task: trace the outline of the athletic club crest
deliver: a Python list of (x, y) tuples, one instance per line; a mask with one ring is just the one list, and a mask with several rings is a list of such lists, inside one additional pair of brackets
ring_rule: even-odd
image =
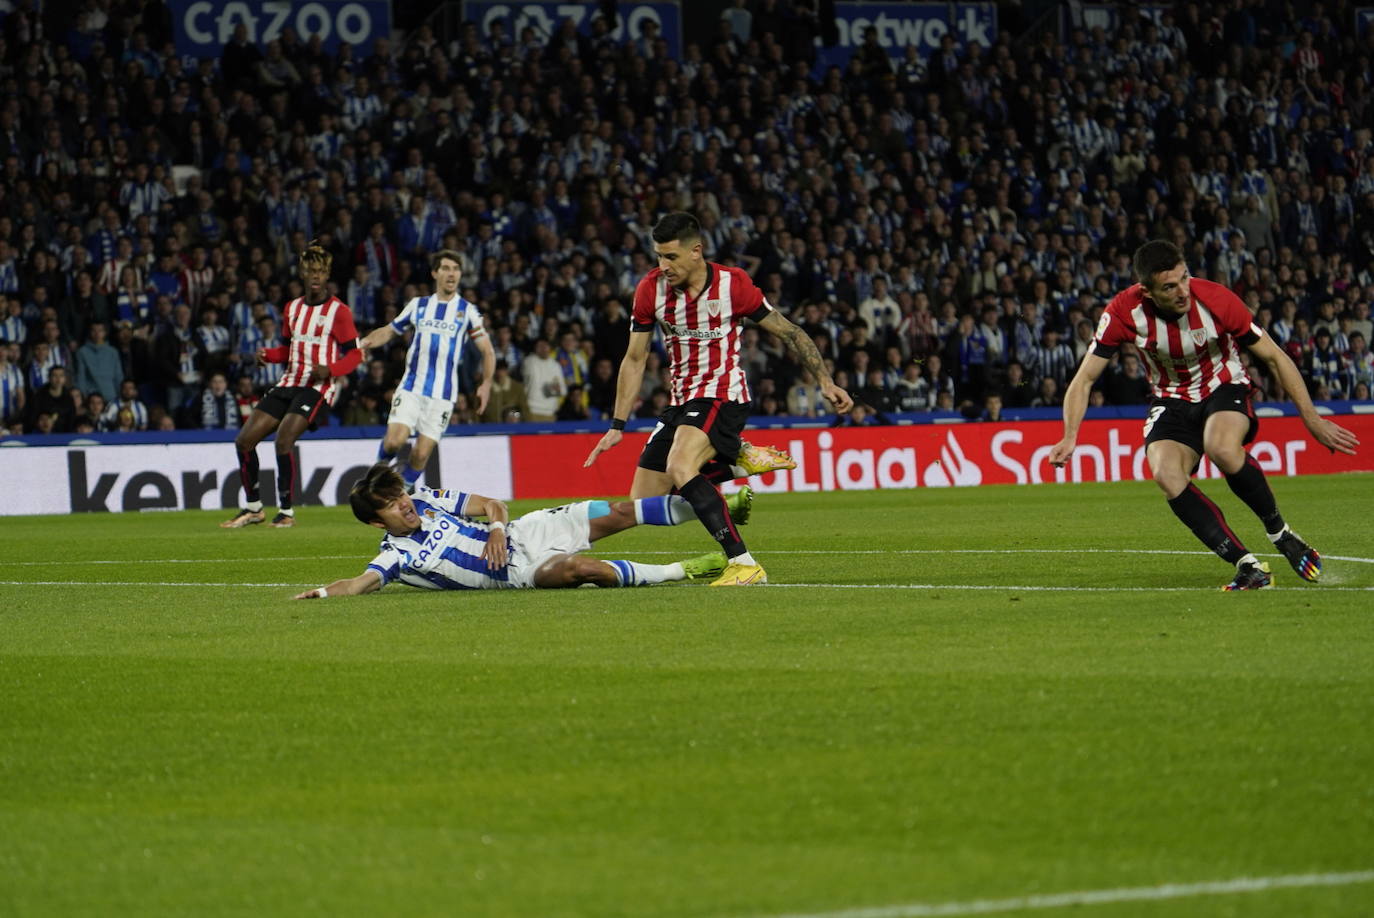
[(1208, 336), (1207, 330), (1205, 329), (1191, 329), (1191, 336), (1196, 347), (1200, 349), (1206, 345)]
[(708, 315), (715, 318), (721, 314), (722, 304), (720, 300), (711, 300), (706, 302), (706, 307)]

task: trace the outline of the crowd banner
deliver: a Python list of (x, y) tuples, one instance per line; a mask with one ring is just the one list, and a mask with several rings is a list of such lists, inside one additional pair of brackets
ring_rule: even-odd
[[(1061, 420), (905, 424), (867, 427), (783, 427), (749, 430), (750, 439), (787, 449), (799, 463), (797, 469), (756, 476), (748, 482), (759, 492), (825, 493), (834, 491), (1080, 482), (1146, 481), (1150, 476), (1144, 453), (1141, 417), (1085, 420), (1074, 456), (1067, 468), (1051, 468), (1047, 455), (1063, 433)], [(229, 431), (135, 435), (141, 442), (122, 444), (85, 438), (39, 437), (44, 443), (0, 440), (0, 515), (235, 508), (243, 497)], [(430, 459), (425, 484), (504, 498), (554, 502), (626, 495), (648, 431), (627, 432), (622, 442), (584, 470), (582, 463), (601, 433), (507, 433), (444, 437)], [(1298, 417), (1287, 415), (1265, 417), (1250, 451), (1268, 475), (1289, 476), (1374, 471), (1374, 412), (1334, 415), (1365, 444), (1354, 457), (1329, 452), (1312, 439)], [(349, 490), (375, 460), (377, 437), (340, 430), (331, 438), (307, 438), (296, 443), (299, 506), (344, 506)], [(268, 504), (274, 502), (276, 459), (270, 442), (259, 445), (261, 495)], [(1204, 458), (1198, 476), (1216, 478), (1220, 473)]]
[[(463, 18), (476, 24), (480, 35), (485, 38), (493, 21), (503, 22), (507, 39), (517, 43), (524, 28), (531, 25), (538, 34), (546, 37), (555, 34), (565, 19), (572, 19), (580, 34), (591, 35), (593, 18), (601, 12), (602, 4), (588, 2), (558, 2), (554, 0), (463, 0)], [(680, 8), (676, 0), (665, 2), (620, 2), (616, 4), (616, 19), (610, 31), (611, 38), (619, 42), (640, 39), (643, 22), (654, 22), (658, 27), (658, 35), (665, 40), (670, 55), (680, 60), (682, 54), (682, 29)]]
[[(1064, 482), (1149, 481), (1140, 419), (1084, 421), (1072, 462), (1059, 470), (1049, 465), (1048, 453), (1062, 435), (1062, 422), (978, 423), (750, 431), (751, 439), (788, 450), (798, 462), (797, 469), (756, 476), (748, 482), (759, 492), (810, 492)], [(544, 436), (511, 436), (512, 477), (516, 498), (551, 499), (625, 494), (646, 434), (631, 434), (587, 470), (579, 460), (599, 441), (597, 434), (563, 435), (555, 451)], [(1298, 417), (1265, 418), (1250, 450), (1266, 474), (1288, 476), (1374, 470), (1374, 450), (1366, 448), (1354, 457), (1331, 453), (1313, 441)], [(1355, 432), (1365, 444), (1374, 443), (1374, 415), (1341, 415), (1334, 420)], [(1198, 475), (1219, 478), (1220, 474), (1205, 458)]]
[(997, 36), (997, 11), (995, 3), (896, 3), (836, 2), (834, 6), (837, 43), (829, 47), (818, 46), (813, 76), (820, 79), (832, 65), (843, 69), (865, 40), (865, 33), (870, 26), (876, 29), (878, 42), (897, 66), (904, 58), (908, 46), (917, 46), (921, 60), (926, 61), (939, 48), (942, 37), (952, 33), (960, 46), (975, 43), (987, 48), (991, 47)]
[(305, 3), (286, 0), (170, 0), (169, 5), (177, 54), (184, 56), (219, 58), (240, 23), (245, 26), (249, 40), (261, 47), (279, 38), (285, 29), (291, 28), (303, 42), (318, 33), (325, 51), (334, 55), (342, 44), (350, 44), (361, 56), (370, 53), (375, 38), (391, 36), (392, 9), (390, 0), (311, 0)]

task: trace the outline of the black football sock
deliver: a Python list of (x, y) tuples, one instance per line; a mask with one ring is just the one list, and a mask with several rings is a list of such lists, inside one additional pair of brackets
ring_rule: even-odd
[(292, 498), (296, 472), (294, 452), (289, 451), (284, 453), (277, 453), (277, 474), (278, 508), (284, 512), (292, 510)]
[(1195, 535), (1205, 546), (1230, 563), (1236, 564), (1249, 552), (1227, 525), (1220, 509), (1201, 492), (1194, 484), (1190, 483), (1187, 489), (1168, 502), (1170, 509)]
[(718, 458), (709, 461), (703, 465), (700, 471), (702, 476), (711, 483), (718, 484), (735, 479), (735, 475), (730, 464)]
[(679, 490), (682, 497), (688, 501), (696, 512), (697, 516), (713, 539), (719, 543), (727, 558), (734, 558), (744, 554), (747, 550), (729, 514), (727, 504), (719, 489), (702, 475), (698, 475), (681, 486)]
[(260, 503), (260, 486), (259, 482), (260, 468), (259, 462), (255, 448), (247, 450), (236, 450), (239, 461), (239, 469), (242, 486), (248, 501), (252, 503)]
[(1235, 495), (1239, 498), (1259, 517), (1269, 535), (1281, 533), (1286, 525), (1276, 505), (1276, 500), (1264, 474), (1254, 457), (1247, 454), (1245, 465), (1237, 473), (1225, 475), (1226, 481)]

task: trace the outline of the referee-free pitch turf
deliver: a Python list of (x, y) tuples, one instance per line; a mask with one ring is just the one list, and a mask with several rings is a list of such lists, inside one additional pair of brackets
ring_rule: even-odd
[[(1374, 476), (1351, 475), (1271, 480), (1290, 523), (1328, 557), (1322, 585), (1300, 583), (1222, 481), (1203, 483), (1241, 536), (1273, 566), (1275, 590), (1223, 594), (1232, 569), (1198, 547), (1149, 482), (759, 496), (745, 536), (774, 583), (726, 591), (695, 583), (613, 590), (428, 593), (394, 585), (373, 596), (292, 603), (292, 593), (361, 572), (378, 541), (343, 509), (300, 508), (297, 528), (220, 531), (211, 512), (4, 518), (0, 610), (0, 915), (212, 915), (701, 916), (1009, 914), (1315, 916), (1374, 915)], [(661, 562), (711, 548), (696, 523), (673, 529), (641, 528), (599, 543), (596, 556)], [(1134, 889), (1061, 909), (1035, 896)], [(1258, 877), (1251, 890), (1202, 895), (1189, 884)], [(1316, 875), (1323, 885), (1284, 885), (1294, 875)]]

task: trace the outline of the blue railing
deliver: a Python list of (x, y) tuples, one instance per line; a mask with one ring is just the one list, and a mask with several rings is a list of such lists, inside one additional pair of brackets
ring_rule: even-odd
[[(179, 430), (120, 433), (54, 434), (28, 434), (0, 437), (0, 447), (85, 445), (100, 444), (196, 443), (233, 441), (236, 430)], [(511, 424), (479, 424), (450, 427), (444, 434), (449, 437), (460, 436), (601, 433), (607, 426), (605, 420), (584, 421), (526, 422)], [(796, 416), (754, 416), (749, 419), (749, 429), (760, 430), (803, 428), (824, 428), (834, 426), (834, 415), (815, 418)], [(888, 415), (893, 425), (977, 423), (958, 412), (900, 412)], [(382, 425), (355, 427), (331, 425), (307, 436), (316, 439), (381, 439), (385, 431)], [(1059, 408), (1010, 408), (1003, 411), (1001, 420), (1014, 422), (1060, 420), (1063, 414)], [(1089, 419), (1125, 419), (1146, 417), (1147, 405), (1091, 407), (1086, 414)], [(1328, 401), (1317, 404), (1324, 414), (1374, 414), (1374, 402)], [(1256, 410), (1263, 416), (1297, 415), (1297, 409), (1289, 402), (1256, 404)], [(653, 419), (631, 419), (626, 430), (636, 431), (653, 429)]]

